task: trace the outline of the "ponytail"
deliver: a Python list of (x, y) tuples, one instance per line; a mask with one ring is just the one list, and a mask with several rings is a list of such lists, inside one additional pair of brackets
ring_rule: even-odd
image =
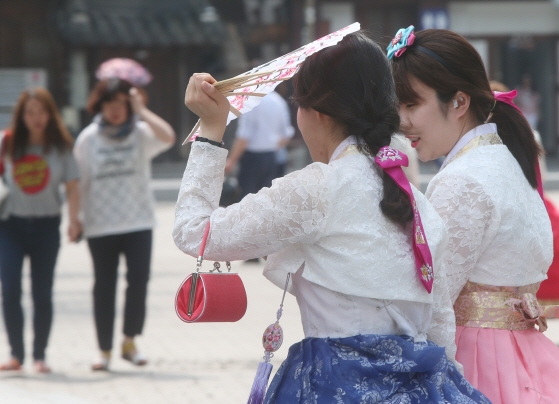
[(497, 101), (494, 108), (489, 122), (497, 124), (499, 135), (503, 142), (518, 162), (524, 174), (531, 186), (535, 189), (537, 188), (536, 164), (539, 164), (538, 159), (543, 152), (536, 140), (533, 132), (529, 124), (520, 111), (504, 102)]

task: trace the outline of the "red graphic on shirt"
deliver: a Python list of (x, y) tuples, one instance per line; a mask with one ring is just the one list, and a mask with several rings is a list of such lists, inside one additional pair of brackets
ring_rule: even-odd
[(50, 170), (47, 161), (40, 156), (36, 155), (26, 155), (14, 163), (13, 175), (14, 181), (22, 191), (28, 194), (34, 194), (43, 190), (48, 184), (50, 176)]

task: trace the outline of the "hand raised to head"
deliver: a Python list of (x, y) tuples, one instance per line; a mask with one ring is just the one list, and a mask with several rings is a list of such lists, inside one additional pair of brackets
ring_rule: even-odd
[(142, 109), (146, 107), (145, 105), (144, 98), (143, 98), (141, 93), (134, 87), (132, 87), (129, 92), (130, 100), (131, 105), (134, 113), (138, 115), (140, 115), (142, 111)]

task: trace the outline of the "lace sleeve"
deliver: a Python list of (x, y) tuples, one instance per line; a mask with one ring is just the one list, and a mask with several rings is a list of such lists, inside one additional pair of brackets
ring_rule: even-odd
[(446, 250), (443, 254), (443, 264), (447, 274), (446, 285), (452, 304), (455, 302), (460, 292), (469, 279), (477, 261), (498, 227), (498, 218), (493, 203), (481, 185), (474, 180), (462, 175), (451, 174), (435, 177), (429, 185), (426, 195), (429, 200), (442, 219), (448, 232), (449, 240)]
[(240, 203), (224, 208), (218, 207), (223, 181), (223, 171), (227, 152), (223, 149), (200, 142), (194, 142), (183, 178), (175, 212), (175, 222), (173, 236), (175, 243), (181, 250), (192, 256), (198, 256), (202, 235), (209, 219), (211, 223), (210, 235), (205, 250), (205, 258), (213, 260), (239, 260), (265, 256), (281, 250), (291, 243), (311, 243), (318, 238), (324, 223), (327, 207), (327, 188), (325, 184), (323, 171), (328, 166), (314, 164), (275, 181), (271, 188), (264, 188), (256, 194), (249, 194)]

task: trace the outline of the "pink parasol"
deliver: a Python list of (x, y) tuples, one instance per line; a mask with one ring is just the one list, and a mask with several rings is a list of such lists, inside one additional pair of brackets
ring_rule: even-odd
[(146, 68), (136, 61), (128, 58), (113, 58), (102, 63), (96, 71), (96, 78), (100, 80), (113, 78), (117, 78), (128, 81), (134, 85), (142, 87), (147, 85), (152, 81), (153, 77)]
[[(356, 22), (340, 30), (323, 37), (298, 49), (264, 64), (233, 78), (215, 83), (213, 84), (221, 93), (225, 95), (231, 104), (227, 124), (243, 114), (250, 111), (259, 104), (262, 98), (272, 91), (280, 83), (293, 77), (304, 60), (309, 56), (322, 49), (335, 45), (346, 35), (360, 29), (360, 24)], [(189, 140), (193, 141), (199, 134), (200, 120), (183, 143), (184, 146)]]

